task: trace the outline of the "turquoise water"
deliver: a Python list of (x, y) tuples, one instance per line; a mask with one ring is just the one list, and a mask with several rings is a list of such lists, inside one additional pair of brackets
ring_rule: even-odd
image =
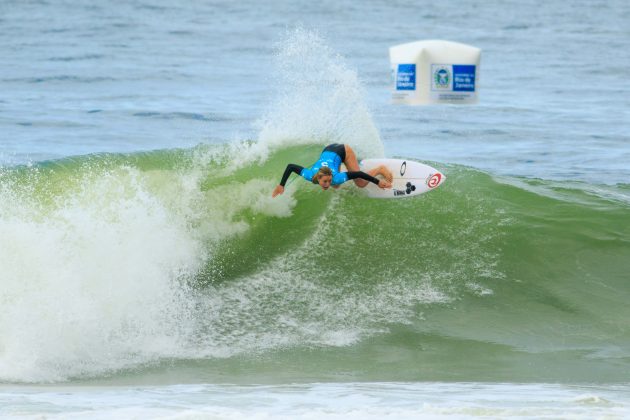
[[(600, 4), (471, 3), (446, 6), (379, 3), (265, 4), (198, 3), (183, 7), (157, 1), (81, 6), (60, 2), (26, 2), (14, 7), (0, 6), (3, 65), (0, 71), (0, 359), (0, 416), (104, 417), (221, 417), (348, 418), (594, 417), (627, 415), (630, 339), (628, 306), (630, 261), (629, 85), (624, 80), (630, 10), (624, 2)], [(445, 38), (482, 47), (480, 104), (474, 106), (404, 107), (389, 105), (387, 46), (418, 39)], [(269, 197), (287, 163), (310, 164), (331, 141), (349, 143), (361, 157), (400, 157), (424, 161), (448, 175), (445, 185), (411, 200), (372, 200), (350, 185), (327, 193), (297, 179), (279, 199)]]

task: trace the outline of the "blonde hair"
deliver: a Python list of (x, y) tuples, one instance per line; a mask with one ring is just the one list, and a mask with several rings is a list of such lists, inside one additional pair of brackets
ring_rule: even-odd
[(312, 182), (315, 184), (319, 184), (319, 178), (322, 176), (332, 176), (332, 171), (329, 167), (321, 166), (317, 173), (313, 175)]

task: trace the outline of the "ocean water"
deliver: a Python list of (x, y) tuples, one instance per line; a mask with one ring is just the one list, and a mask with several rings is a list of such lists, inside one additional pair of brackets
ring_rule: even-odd
[[(516, 2), (201, 2), (186, 4), (155, 0), (95, 3), (43, 1), (0, 2), (0, 417), (71, 418), (622, 418), (630, 416), (630, 87), (625, 73), (630, 63), (630, 4), (624, 1)], [(350, 185), (328, 193), (296, 180), (280, 198), (269, 197), (287, 163), (312, 163), (324, 144), (349, 143), (361, 157), (403, 157), (427, 162), (448, 175), (444, 186), (411, 200), (370, 200)], [(482, 48), (479, 105), (408, 107), (390, 105), (388, 46), (419, 39), (449, 39)]]

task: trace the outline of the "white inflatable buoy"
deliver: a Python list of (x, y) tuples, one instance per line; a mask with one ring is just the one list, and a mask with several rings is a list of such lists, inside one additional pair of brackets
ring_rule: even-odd
[(400, 104), (417, 105), (444, 103), (468, 104), (478, 102), (477, 90), (479, 78), (480, 49), (469, 45), (449, 41), (437, 40), (429, 40), (408, 43), (395, 46), (389, 48), (393, 85), (392, 102)]

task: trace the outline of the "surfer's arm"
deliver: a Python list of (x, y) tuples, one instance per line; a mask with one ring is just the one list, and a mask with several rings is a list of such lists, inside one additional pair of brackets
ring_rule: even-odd
[(301, 166), (293, 164), (288, 164), (285, 170), (279, 185), (277, 185), (272, 194), (272, 197), (276, 197), (278, 195), (283, 193), (285, 185), (289, 177), (293, 172), (301, 176), (302, 170), (305, 169)]
[(299, 176), (304, 168), (301, 166), (294, 164), (288, 164), (285, 170), (281, 180), (280, 185), (284, 187), (291, 173), (295, 173)]
[(348, 173), (347, 171), (348, 180), (359, 179), (363, 179), (367, 181), (371, 182), (379, 186), (380, 180), (362, 171), (349, 171)]

